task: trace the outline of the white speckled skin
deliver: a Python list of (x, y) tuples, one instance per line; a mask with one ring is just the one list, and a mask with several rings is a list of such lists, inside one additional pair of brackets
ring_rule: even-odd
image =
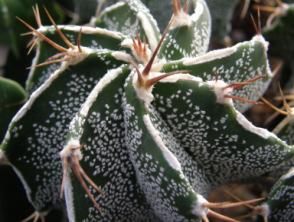
[[(99, 80), (109, 68), (113, 68), (123, 62), (113, 63), (116, 59), (111, 56), (111, 52), (107, 51), (95, 51), (88, 49), (91, 51), (85, 58), (74, 65), (70, 65), (65, 63), (46, 80), (44, 84), (33, 93), (30, 98), (13, 119), (10, 126), (10, 129), (6, 135), (3, 144), (3, 149), (9, 160), (14, 166), (14, 168), (24, 180), (30, 189), (26, 189), (28, 197), (36, 209), (40, 211), (47, 209), (49, 205), (58, 203), (60, 200), (60, 189), (62, 169), (59, 154), (65, 142), (66, 134), (68, 130), (68, 125), (86, 98), (91, 89), (97, 84)], [(80, 70), (84, 64), (95, 64), (95, 60), (99, 66), (99, 71), (92, 65), (86, 73)], [(43, 108), (45, 112), (40, 115), (35, 111)], [(13, 149), (20, 150), (25, 153), (12, 152)], [(30, 135), (26, 136), (29, 129)], [(30, 174), (33, 170), (34, 174)], [(107, 65), (109, 61), (110, 65)]]
[[(254, 100), (258, 99), (266, 88), (272, 76), (267, 60), (266, 53), (268, 44), (260, 35), (247, 42), (241, 43), (229, 48), (206, 53), (209, 42), (211, 21), (209, 12), (204, 0), (194, 0), (194, 10), (190, 16), (182, 11), (175, 19), (149, 72), (144, 78), (148, 80), (174, 71), (179, 72), (160, 81), (148, 88), (140, 86), (136, 66), (141, 73), (146, 64), (135, 55), (131, 39), (137, 32), (147, 37), (148, 57), (156, 47), (160, 38), (160, 34), (155, 21), (145, 6), (139, 0), (127, 0), (108, 8), (101, 14), (104, 26), (112, 31), (100, 28), (84, 27), (82, 32), (86, 47), (82, 46), (83, 55), (72, 60), (40, 68), (32, 68), (28, 82), (30, 98), (13, 120), (4, 142), (2, 157), (7, 156), (23, 183), (30, 201), (38, 211), (43, 211), (59, 203), (62, 168), (60, 157), (70, 159), (73, 155), (77, 156), (83, 169), (102, 190), (102, 195), (89, 185), (89, 189), (102, 210), (98, 211), (83, 190), (80, 183), (69, 168), (65, 180), (65, 195), (69, 222), (110, 221), (199, 221), (209, 210), (203, 206), (207, 202), (205, 198), (214, 187), (231, 182), (256, 177), (276, 169), (285, 160), (293, 156), (293, 149), (267, 130), (255, 127), (237, 109), (243, 111), (248, 106), (237, 104), (225, 95), (232, 94)], [(262, 73), (266, 78), (252, 84), (236, 93), (226, 86), (231, 83), (245, 81)], [(80, 26), (59, 26), (73, 43), (77, 40), (75, 35), (80, 31)], [(52, 56), (55, 52), (47, 52), (43, 41), (39, 41), (34, 65), (40, 62), (42, 56)], [(130, 16), (120, 24), (119, 18), (122, 14), (111, 16), (111, 13), (125, 6)], [(50, 35), (54, 38), (58, 37), (53, 27), (41, 27), (38, 31)], [(183, 44), (177, 34), (178, 30), (184, 31), (185, 27), (187, 36)], [(78, 52), (76, 48), (68, 50), (68, 53)], [(284, 180), (293, 177), (291, 172)]]

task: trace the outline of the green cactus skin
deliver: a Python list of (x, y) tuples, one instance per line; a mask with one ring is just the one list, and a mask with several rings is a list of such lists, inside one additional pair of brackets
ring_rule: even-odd
[[(203, 169), (203, 165), (211, 166), (212, 164), (206, 164), (202, 157), (203, 163), (197, 163), (191, 154), (191, 149), (185, 152), (181, 146), (176, 144), (179, 138), (174, 139), (169, 129), (162, 119), (156, 115), (156, 110), (147, 108), (145, 104), (149, 102), (149, 97), (146, 95), (147, 101), (140, 99), (132, 82), (130, 76), (125, 89), (126, 96), (124, 104), (124, 111), (127, 134), (127, 145), (133, 164), (136, 168), (140, 186), (145, 193), (148, 201), (156, 213), (163, 221), (192, 220), (202, 216), (197, 209), (201, 205), (203, 198), (192, 190), (192, 187), (187, 180), (189, 179), (195, 188), (203, 193), (207, 193), (211, 185), (216, 183), (220, 184), (227, 183), (231, 178), (242, 179), (264, 173), (273, 169), (280, 164), (283, 160), (293, 156), (293, 151), (273, 135), (265, 130), (254, 127), (247, 121), (242, 118), (240, 114), (235, 115), (237, 111), (227, 104), (219, 104), (220, 109), (213, 110), (214, 114), (227, 112), (232, 115), (228, 119), (235, 119), (236, 125), (232, 124), (232, 131), (240, 132), (248, 141), (243, 142), (244, 146), (249, 148), (243, 150), (243, 156), (235, 158), (232, 162), (228, 160), (236, 154), (223, 151), (239, 141), (233, 141), (220, 148), (226, 155), (214, 164), (221, 163), (221, 165), (215, 167), (217, 172), (210, 171), (209, 169)], [(201, 87), (191, 80), (196, 77), (190, 77), (189, 79), (179, 83), (179, 88), (174, 87), (167, 87), (166, 84), (174, 85), (175, 83), (159, 83), (154, 87), (167, 94), (161, 93), (159, 97), (164, 97), (168, 99), (177, 98), (183, 106), (181, 95), (177, 96), (179, 91), (183, 91), (183, 95), (189, 96), (192, 98), (204, 97), (201, 101), (194, 102), (198, 105), (202, 102), (206, 108), (213, 107), (217, 107), (216, 95), (211, 88), (211, 84), (204, 83), (198, 79), (198, 83)], [(99, 93), (103, 94), (100, 86), (106, 82), (104, 81), (92, 92), (96, 93), (96, 98), (91, 94), (83, 106), (82, 110), (73, 121), (70, 134), (72, 135), (71, 141), (75, 140), (77, 134), (85, 133), (86, 128), (79, 128), (85, 122), (81, 117), (85, 110), (89, 109), (89, 104), (94, 101), (98, 103)], [(262, 165), (254, 166), (251, 171), (250, 163), (244, 169), (240, 169), (239, 175), (233, 174), (228, 175), (228, 171), (222, 163), (223, 162), (232, 164), (236, 163), (236, 169), (239, 165), (241, 160), (248, 162), (253, 161)], [(90, 147), (96, 147), (94, 152), (99, 156), (105, 152), (103, 146), (94, 146), (95, 142), (84, 139), (84, 143), (91, 141), (91, 146), (86, 145), (85, 150), (86, 155), (91, 152)], [(108, 144), (109, 140), (108, 133), (103, 133), (104, 139), (99, 134), (101, 127), (98, 127), (96, 144)], [(80, 162), (91, 168), (93, 173), (96, 164), (91, 163), (92, 159), (87, 156)], [(265, 156), (272, 156), (275, 160), (268, 160), (268, 162), (252, 160), (253, 156), (264, 160)], [(254, 147), (250, 141), (255, 141), (259, 139), (264, 146)], [(104, 159), (99, 159), (101, 163), (108, 163), (112, 165), (108, 155), (105, 155)], [(73, 198), (67, 198), (70, 206), (73, 200), (80, 199), (78, 191)], [(103, 187), (103, 176), (95, 178), (95, 182)], [(108, 110), (111, 105), (103, 103), (99, 108), (103, 110)], [(194, 95), (192, 88), (197, 87), (195, 91), (199, 91), (204, 96)], [(204, 152), (208, 152), (206, 149), (199, 152), (197, 156), (205, 157)], [(105, 115), (104, 111), (95, 114), (95, 118)], [(190, 120), (194, 122), (192, 117), (183, 118), (183, 122)], [(177, 177), (179, 174), (176, 169), (183, 168), (183, 172), (180, 173), (181, 177)], [(112, 119), (110, 111), (107, 117), (103, 117), (107, 120)], [(97, 200), (103, 202), (103, 196), (98, 195)], [(135, 111), (135, 105), (141, 114), (133, 114)], [(98, 125), (100, 121), (95, 122), (94, 118), (89, 118)], [(91, 218), (102, 216), (99, 214), (95, 216), (91, 214)], [(166, 104), (160, 98), (159, 104)], [(182, 108), (186, 111), (192, 108), (187, 107)], [(168, 104), (172, 107), (180, 107), (173, 104)], [(105, 126), (105, 120), (101, 120), (102, 125)], [(140, 124), (138, 120), (139, 115), (142, 119)], [(163, 116), (178, 116), (176, 115), (168, 114)], [(197, 136), (197, 132), (187, 137), (193, 136)], [(203, 122), (208, 121), (202, 113), (204, 120)], [(267, 164), (275, 162), (275, 166)], [(103, 165), (96, 169), (104, 169)], [(75, 207), (81, 204), (77, 201)], [(80, 213), (75, 213), (79, 219)], [(178, 180), (174, 181), (173, 174)], [(106, 80), (112, 77), (105, 76)], [(190, 88), (186, 86), (184, 83), (189, 84)], [(94, 212), (93, 205), (90, 211)], [(198, 110), (200, 114), (205, 111)], [(158, 110), (163, 110), (159, 105)], [(77, 143), (82, 145), (82, 140)], [(72, 189), (70, 184), (67, 189)], [(93, 125), (91, 130), (95, 132)], [(144, 140), (140, 139), (144, 134)], [(156, 148), (152, 149), (152, 143)], [(279, 148), (278, 153), (273, 154)], [(172, 193), (177, 195), (175, 196), (169, 195)], [(216, 140), (221, 141), (222, 137)], [(253, 153), (258, 152), (259, 156)], [(218, 169), (225, 169), (222, 172)], [(211, 101), (212, 105), (207, 105)], [(153, 118), (148, 118), (149, 114)], [(187, 139), (182, 137), (182, 141)], [(215, 156), (212, 152), (210, 156)], [(172, 203), (172, 208), (165, 206), (170, 206)], [(191, 212), (186, 210), (191, 208)], [(111, 85), (116, 83), (107, 83)], [(118, 117), (114, 115), (115, 120)], [(227, 126), (225, 122), (221, 123)], [(127, 102), (131, 101), (132, 105)], [(139, 153), (137, 149), (141, 149)], [(71, 193), (76, 193), (71, 190)], [(169, 80), (172, 82), (176, 80)], [(180, 87), (182, 83), (184, 86)], [(108, 191), (107, 184), (106, 191)]]
[[(172, 147), (168, 144), (164, 143), (154, 122), (157, 120), (155, 115), (151, 112), (145, 104), (146, 101), (139, 99), (137, 94), (136, 89), (133, 85), (133, 78), (129, 78), (126, 83), (125, 90), (124, 115), (126, 127), (126, 138), (131, 159), (135, 168), (139, 183), (148, 201), (158, 216), (164, 221), (177, 221), (181, 220), (188, 221), (197, 219), (197, 215), (193, 213), (193, 205), (196, 207), (198, 200), (197, 195), (193, 190), (181, 169), (181, 166), (178, 160), (167, 147)], [(133, 73), (130, 77), (137, 74)]]
[[(274, 20), (272, 25), (268, 27), (263, 30), (263, 34), (265, 37), (270, 43), (271, 44), (270, 53), (275, 56), (282, 58), (286, 61), (289, 62), (293, 62), (294, 50), (293, 38), (292, 38), (294, 34), (294, 4), (288, 4), (290, 5), (285, 4), (284, 9), (281, 9), (282, 11)], [(279, 43), (283, 42), (283, 44)]]
[(205, 1), (199, 0), (200, 1), (195, 1), (193, 14), (189, 15), (181, 9), (175, 14), (171, 20), (170, 29), (163, 43), (158, 56), (160, 58), (164, 58), (169, 61), (184, 58), (194, 58), (202, 54), (206, 53), (209, 43), (210, 33), (211, 27), (211, 23), (209, 11), (206, 5)]
[(257, 208), (264, 218), (267, 218), (267, 221), (272, 222), (286, 222), (294, 220), (294, 197), (293, 199), (294, 191), (293, 187), (294, 185), (294, 168), (292, 168), (277, 181), (267, 198), (267, 201), (259, 207)]
[[(199, 79), (195, 80), (192, 76), (181, 81), (181, 77), (167, 79), (155, 86), (159, 100), (153, 108), (151, 104), (152, 95), (150, 91), (136, 88), (137, 81), (135, 77), (126, 82), (125, 91), (126, 97), (124, 106), (127, 142), (131, 159), (136, 170), (139, 183), (155, 213), (164, 221), (177, 221), (181, 220), (188, 221), (202, 218), (206, 211), (203, 204), (205, 200), (201, 194), (207, 193), (210, 186), (224, 184), (236, 179), (237, 180), (256, 176), (275, 169), (285, 160), (293, 156), (293, 148), (289, 147), (274, 135), (263, 129), (255, 127), (232, 107), (232, 101), (224, 97), (225, 91), (223, 91), (224, 83), (213, 82), (208, 84)], [(166, 120), (159, 117), (158, 110), (163, 110), (161, 117), (171, 117)], [(203, 193), (197, 194), (191, 184), (195, 185), (196, 189)], [(216, 125), (215, 129), (211, 128), (211, 123)], [(161, 176), (159, 176), (160, 169), (164, 169)], [(234, 172), (228, 171), (228, 169), (235, 168)], [(171, 80), (170, 87), (166, 85)], [(197, 119), (200, 125), (195, 125)]]
[[(288, 144), (293, 145), (294, 143), (293, 137), (294, 133), (294, 129), (293, 114), (291, 113), (289, 113), (289, 115), (284, 117), (276, 127), (274, 128), (273, 133), (275, 133), (277, 136)], [(293, 158), (288, 161), (284, 162), (280, 167), (280, 168), (271, 174), (269, 175), (272, 177), (277, 179), (287, 172), (288, 170), (294, 166), (294, 158)], [(293, 106), (293, 102), (292, 102), (288, 105), (291, 107)]]
[[(70, 126), (68, 142), (65, 147), (72, 147), (84, 144), (80, 151), (82, 156), (80, 163), (85, 172), (89, 175), (93, 175), (93, 179), (95, 183), (103, 188), (103, 194), (95, 192), (93, 193), (103, 212), (97, 210), (87, 196), (83, 195), (83, 191), (79, 182), (74, 175), (66, 179), (65, 192), (66, 201), (68, 206), (74, 206), (67, 209), (70, 221), (87, 221), (91, 220), (102, 221), (157, 221), (156, 217), (146, 200), (137, 182), (137, 178), (128, 154), (127, 145), (125, 141), (124, 116), (122, 105), (123, 84), (130, 71), (127, 65), (114, 69), (110, 70), (99, 82), (92, 91), (80, 110), (73, 119)], [(104, 99), (108, 97), (115, 98), (106, 102)], [(63, 150), (64, 155), (68, 155), (67, 148)], [(84, 207), (77, 207), (80, 205)]]
[[(121, 45), (126, 38), (125, 36), (117, 32), (114, 32), (99, 28), (76, 26), (57, 26), (69, 39), (72, 43), (76, 43), (80, 31), (82, 36), (81, 41), (82, 46), (91, 48), (92, 49), (102, 49), (117, 50), (124, 51)], [(61, 66), (61, 62), (52, 64), (47, 66), (37, 67), (34, 66), (38, 64), (44, 62), (49, 58), (60, 52), (54, 48), (46, 42), (39, 39), (38, 42), (36, 55), (34, 60), (32, 66), (28, 79), (26, 83), (26, 89), (30, 94), (35, 90), (53, 73)], [(37, 30), (50, 38), (51, 40), (64, 47), (66, 46), (52, 25), (48, 27), (44, 26)], [(125, 52), (129, 49), (125, 48)]]
[[(163, 65), (162, 71), (169, 72), (176, 70), (187, 70), (191, 72), (191, 74), (201, 78), (206, 81), (212, 80), (218, 78), (223, 80), (228, 83), (246, 81), (257, 76), (263, 76), (263, 79), (255, 82), (246, 87), (235, 92), (234, 95), (249, 99), (254, 101), (261, 97), (264, 92), (267, 88), (273, 76), (267, 60), (267, 52), (268, 44), (261, 35), (257, 35), (250, 41), (237, 44), (235, 46), (223, 49), (211, 51), (201, 56), (188, 59), (185, 58), (178, 61), (171, 61)], [(236, 106), (238, 110), (243, 111), (247, 110), (252, 105), (236, 101)]]
[(145, 37), (152, 50), (154, 50), (160, 38), (160, 33), (156, 22), (150, 13), (149, 9), (140, 1), (136, 0), (128, 0), (124, 2), (120, 1), (117, 3), (105, 9), (97, 19), (96, 18), (92, 20), (93, 25), (111, 30), (120, 32), (130, 37), (134, 37), (138, 34)]
[[(70, 221), (90, 221), (94, 218), (100, 221), (199, 221), (214, 212), (208, 207), (207, 195), (215, 186), (259, 176), (277, 169), (283, 161), (293, 158), (294, 152), (293, 148), (268, 131), (254, 126), (235, 108), (232, 99), (234, 95), (256, 100), (262, 95), (272, 77), (266, 57), (267, 44), (261, 36), (256, 36), (252, 40), (226, 49), (205, 53), (208, 40), (201, 40), (201, 51), (178, 54), (174, 58), (168, 55), (169, 34), (177, 38), (174, 28), (180, 29), (199, 24), (193, 22), (187, 26), (190, 16), (184, 15), (184, 23), (172, 23), (165, 39), (160, 37), (156, 23), (144, 5), (137, 0), (130, 0), (107, 8), (95, 22), (110, 29), (109, 17), (117, 18), (124, 8), (130, 15), (127, 28), (133, 27), (133, 22), (139, 25), (140, 34), (147, 37), (147, 45), (138, 39), (132, 39), (132, 30), (123, 34), (117, 33), (125, 28), (117, 25), (112, 32), (103, 29), (74, 26), (63, 26), (59, 27), (75, 45), (71, 48), (67, 48), (54, 28), (41, 26), (34, 34), (44, 33), (65, 49), (62, 57), (68, 60), (46, 67), (37, 67), (32, 69), (27, 85), (31, 97), (13, 119), (1, 147), (1, 158), (6, 158), (20, 177), (26, 189), (29, 200), (38, 212), (45, 212), (60, 202), (60, 195), (64, 188), (68, 216)], [(58, 52), (49, 48), (39, 34), (37, 54), (32, 66), (44, 61)], [(208, 38), (210, 31), (209, 13), (204, 2), (197, 0), (195, 14), (203, 19), (200, 23), (207, 26), (205, 33), (201, 38)], [(264, 79), (249, 85), (245, 82), (261, 74)], [(80, 50), (77, 42), (79, 31), (82, 35)], [(102, 188), (102, 193), (97, 192), (94, 183)], [(141, 59), (140, 53), (145, 55), (147, 59)], [(197, 10), (203, 5), (202, 14)], [(234, 88), (241, 88), (235, 95)], [(248, 107), (237, 107), (242, 111)], [(245, 83), (249, 86), (241, 87)]]
[(6, 78), (0, 77), (0, 112), (1, 119), (0, 120), (0, 140), (2, 140), (9, 124), (9, 123), (14, 115), (25, 101), (26, 99), (26, 93), (22, 87), (17, 83), (13, 81)]
[[(64, 62), (61, 67), (50, 76), (41, 87), (37, 89), (11, 122), (9, 131), (4, 140), (2, 148), (7, 158), (13, 165), (15, 170), (23, 179), (29, 199), (38, 211), (46, 210), (50, 205), (58, 202), (60, 194), (60, 186), (62, 169), (58, 152), (62, 150), (68, 127), (68, 124), (87, 96), (90, 90), (108, 70), (110, 68), (114, 68), (122, 63), (114, 58), (111, 51), (98, 51), (84, 48), (86, 53), (79, 60), (72, 63)], [(27, 130), (31, 131), (28, 137)], [(83, 71), (87, 68), (87, 72)]]
[(240, 0), (223, 1), (213, 0), (208, 0), (206, 1), (212, 16), (212, 41), (216, 41), (222, 43), (223, 43), (225, 36), (226, 38), (231, 30), (231, 21), (233, 17), (234, 10), (240, 1)]
[[(201, 163), (199, 163), (204, 169), (206, 178), (211, 185), (225, 184), (237, 180), (241, 180), (263, 174), (267, 171), (272, 171), (271, 167), (275, 168), (286, 159), (293, 155), (293, 150), (273, 134), (261, 128), (254, 127), (240, 112), (236, 110), (229, 99), (221, 99), (222, 95), (223, 82), (219, 81), (215, 81), (207, 82), (197, 88), (187, 81), (176, 84), (168, 83), (159, 83), (154, 89), (154, 105), (171, 130), (175, 138), (180, 144), (182, 148), (191, 155), (194, 161), (201, 156)], [(236, 170), (233, 171), (227, 171), (232, 168)]]

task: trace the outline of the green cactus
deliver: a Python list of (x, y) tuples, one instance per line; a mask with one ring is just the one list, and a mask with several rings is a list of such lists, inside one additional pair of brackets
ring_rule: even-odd
[[(283, 59), (288, 62), (293, 62), (294, 49), (294, 45), (292, 39), (294, 31), (293, 27), (294, 15), (294, 4), (286, 4), (284, 3), (276, 9), (276, 13), (272, 14), (273, 19), (272, 24), (270, 22), (268, 25), (263, 31), (265, 38), (270, 42), (272, 46), (270, 52), (274, 55)], [(279, 42), (283, 40), (285, 44), (280, 45)], [(271, 22), (271, 20), (268, 21)]]
[[(241, 114), (255, 104), (267, 88), (273, 76), (268, 63), (267, 54), (268, 44), (260, 34), (250, 40), (228, 48), (207, 52), (211, 29), (211, 20), (209, 11), (204, 0), (196, 0), (189, 4), (191, 13), (177, 0), (173, 0), (173, 16), (162, 35), (148, 9), (138, 0), (127, 0), (105, 8), (99, 17), (92, 18), (90, 26), (56, 25), (49, 12), (45, 11), (53, 26), (43, 26), (39, 14), (35, 12), (38, 28), (34, 28), (23, 20), (19, 19), (32, 33), (31, 50), (36, 46), (36, 56), (32, 64), (26, 87), (29, 98), (13, 118), (1, 146), (0, 162), (11, 165), (22, 181), (29, 199), (39, 218), (53, 207), (62, 205), (64, 196), (66, 209), (69, 221), (208, 221), (207, 216), (229, 221), (235, 220), (218, 213), (213, 209), (238, 206), (245, 203), (210, 203), (207, 199), (208, 194), (216, 187), (233, 182), (239, 182), (275, 171), (286, 161), (294, 157), (294, 148), (281, 140), (274, 134), (264, 129), (256, 127)], [(252, 204), (258, 200), (246, 201)]]
[(0, 105), (0, 114), (1, 118), (0, 123), (0, 139), (2, 140), (7, 129), (9, 123), (14, 115), (21, 106), (22, 106), (26, 99), (26, 93), (22, 87), (17, 83), (11, 80), (1, 77), (0, 78), (0, 90), (1, 94)]
[(212, 39), (214, 42), (224, 44), (224, 39), (228, 36), (230, 31), (231, 31), (231, 23), (233, 16), (234, 10), (240, 1), (240, 0), (223, 1), (211, 0), (207, 0), (207, 3), (212, 15), (212, 24), (213, 22), (212, 31)]
[(288, 172), (279, 179), (273, 187), (265, 203), (255, 209), (257, 213), (261, 215), (264, 218), (269, 221), (275, 222), (277, 221), (282, 222), (291, 221), (294, 219), (293, 208), (294, 201), (293, 196), (294, 192), (293, 187), (294, 186), (293, 181), (293, 167)]

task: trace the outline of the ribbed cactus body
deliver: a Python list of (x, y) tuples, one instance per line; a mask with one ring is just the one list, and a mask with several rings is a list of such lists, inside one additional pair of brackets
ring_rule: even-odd
[[(294, 157), (294, 148), (265, 129), (256, 127), (241, 114), (251, 107), (264, 93), (273, 77), (268, 62), (267, 54), (268, 44), (260, 34), (250, 40), (227, 48), (207, 52), (211, 30), (211, 20), (209, 10), (204, 0), (195, 0), (190, 5), (190, 11), (181, 6), (179, 1), (174, 1), (174, 15), (162, 35), (147, 7), (137, 0), (127, 0), (108, 7), (97, 17), (93, 17), (88, 26), (61, 25), (40, 26), (36, 30), (25, 24), (34, 33), (33, 40), (37, 47), (36, 54), (26, 86), (29, 98), (12, 120), (1, 147), (0, 160), (4, 160), (12, 166), (24, 185), (30, 202), (38, 212), (44, 212), (60, 204), (63, 194), (69, 221), (199, 221), (215, 214), (206, 198), (213, 188), (232, 182), (238, 182), (251, 178), (256, 178), (279, 169), (282, 163)], [(273, 206), (270, 198), (266, 204)]]

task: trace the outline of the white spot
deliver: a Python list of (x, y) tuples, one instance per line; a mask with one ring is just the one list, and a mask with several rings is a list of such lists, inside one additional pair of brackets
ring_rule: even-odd
[(255, 42), (259, 42), (262, 43), (266, 51), (268, 50), (269, 43), (266, 41), (262, 35), (255, 35), (252, 39), (251, 41)]
[(200, 218), (206, 217), (206, 216), (208, 212), (208, 210), (204, 205), (209, 202), (201, 195), (197, 194), (197, 198), (196, 202), (197, 201), (192, 211), (192, 213), (196, 215), (197, 216), (202, 217)]
[(263, 218), (267, 219), (269, 217), (270, 213), (270, 209), (267, 203), (265, 203), (261, 205), (257, 207), (256, 206), (256, 211), (257, 211), (259, 215), (263, 216)]
[(221, 80), (217, 80), (219, 81), (207, 81), (207, 83), (214, 91), (217, 98), (217, 103), (223, 104), (227, 104), (233, 106), (233, 102), (231, 98), (226, 98), (226, 95), (228, 95), (232, 92), (232, 88), (231, 87), (225, 88), (229, 85), (228, 84)]
[(182, 10), (177, 15), (173, 15), (172, 20), (171, 18), (172, 24), (171, 22), (170, 30), (180, 27), (187, 26), (191, 26), (192, 22), (191, 17), (186, 13)]
[(70, 139), (64, 147), (62, 151), (60, 153), (60, 157), (63, 159), (67, 158), (73, 155), (77, 156), (79, 159), (80, 161), (82, 158), (81, 150), (81, 145), (79, 141), (80, 140), (74, 139)]
[[(18, 112), (13, 118), (10, 124), (11, 125), (15, 122), (19, 121), (26, 113), (31, 107), (34, 103), (37, 98), (46, 90), (59, 75), (61, 73), (68, 68), (68, 64), (67, 62), (63, 62), (60, 68), (53, 73), (50, 77), (50, 78), (45, 81), (39, 88), (32, 93), (29, 99), (22, 107)], [(8, 136), (8, 134), (6, 134), (5, 139), (6, 140)]]
[(133, 44), (133, 43), (132, 39), (128, 38), (124, 39), (121, 43), (122, 48), (123, 47), (132, 48)]
[(151, 102), (152, 102), (154, 98), (152, 94), (152, 92), (153, 86), (150, 87), (146, 89), (147, 88), (139, 86), (138, 74), (135, 71), (132, 73), (133, 77), (133, 86), (136, 91), (137, 95), (141, 100), (145, 102), (145, 106), (148, 107)]
[(171, 29), (173, 29), (179, 27), (185, 26), (189, 26), (193, 23), (191, 22), (196, 22), (202, 14), (203, 14), (204, 10), (203, 2), (197, 1), (196, 4), (196, 6), (194, 10), (194, 13), (190, 16), (182, 10), (179, 13), (179, 14), (173, 16), (172, 19)]

